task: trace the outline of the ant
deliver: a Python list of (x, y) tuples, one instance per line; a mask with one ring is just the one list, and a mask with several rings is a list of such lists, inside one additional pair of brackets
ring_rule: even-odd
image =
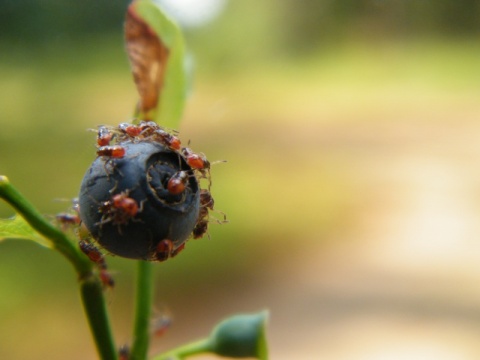
[[(112, 146), (104, 146), (100, 147), (97, 151), (97, 156), (101, 156), (109, 158), (104, 162), (104, 169), (107, 176), (115, 171), (115, 164), (112, 159), (119, 159), (124, 157), (126, 153), (125, 147), (118, 145), (114, 145)], [(109, 171), (108, 165), (110, 165), (110, 169)], [(120, 170), (117, 171), (121, 174)]]
[(188, 177), (189, 177), (187, 171), (179, 171), (171, 176), (167, 184), (167, 190), (173, 195), (177, 195), (183, 193), (185, 190), (187, 185)]
[(160, 129), (159, 125), (152, 121), (141, 121), (141, 123), (137, 126), (140, 128), (142, 136), (147, 137), (151, 135), (156, 131), (154, 130)]
[(206, 232), (209, 238), (208, 229), (208, 225), (210, 221), (209, 211), (216, 211), (224, 215), (224, 220), (222, 221), (215, 219), (213, 220), (217, 223), (220, 224), (228, 222), (226, 218), (226, 214), (220, 211), (214, 209), (214, 200), (209, 191), (205, 189), (200, 189), (200, 208), (199, 213), (196, 224), (192, 232), (193, 239), (198, 239), (203, 237)]
[[(210, 173), (210, 168), (212, 164), (209, 162), (204, 154), (200, 154), (193, 152), (193, 150), (187, 147), (181, 148), (181, 153), (189, 166), (193, 169), (199, 171), (202, 177), (207, 179), (209, 183), (209, 190), (212, 183)], [(227, 162), (225, 161), (217, 161), (213, 163), (223, 162)]]
[[(193, 239), (198, 239), (203, 237), (205, 233), (207, 233), (209, 221), (209, 207), (205, 203), (205, 199), (208, 197), (204, 195), (202, 200), (202, 192), (205, 190), (201, 190), (200, 197), (200, 202), (201, 206), (199, 212), (196, 224), (192, 232)], [(210, 202), (206, 203), (210, 205)], [(213, 204), (213, 197), (212, 199), (211, 198)]]
[(177, 150), (177, 151), (181, 149), (181, 142), (179, 138), (173, 135), (162, 129), (156, 129), (153, 134), (154, 139), (159, 141), (168, 147), (172, 150)]
[(203, 171), (211, 169), (210, 168), (210, 163), (207, 159), (204, 154), (198, 154), (194, 152), (189, 148), (185, 147), (181, 149), (181, 151), (184, 156), (187, 163), (190, 167), (194, 169), (199, 170), (203, 173)]
[(224, 218), (221, 222), (221, 220), (214, 219), (216, 223), (220, 224), (224, 223), (228, 223), (228, 221), (225, 213), (221, 211), (214, 209), (214, 200), (209, 191), (205, 189), (201, 189), (200, 192), (200, 201), (201, 207), (200, 211), (199, 218), (206, 216), (205, 211), (208, 212), (208, 210), (214, 211), (221, 214)]
[(115, 145), (113, 146), (104, 146), (100, 147), (97, 151), (97, 155), (99, 156), (103, 156), (113, 158), (122, 158), (125, 154), (126, 153), (125, 148), (119, 145)]
[(177, 254), (185, 248), (185, 243), (182, 243), (178, 248), (174, 250), (173, 248), (174, 246), (172, 241), (168, 239), (164, 239), (159, 242), (156, 248), (154, 255), (154, 259), (161, 262), (167, 260), (168, 258), (176, 256)]
[(193, 237), (193, 239), (197, 239), (201, 238), (207, 233), (207, 234), (210, 239), (210, 235), (206, 232), (208, 231), (208, 226), (209, 220), (208, 222), (208, 217), (204, 218), (201, 218), (196, 224), (194, 228), (192, 233)]
[(82, 251), (91, 261), (95, 263), (101, 268), (106, 268), (106, 264), (104, 256), (94, 245), (84, 240), (80, 240), (79, 242), (79, 246)]
[(60, 213), (56, 215), (57, 222), (58, 221), (64, 225), (78, 225), (82, 222), (81, 221), (80, 217), (76, 214), (62, 213)]
[(80, 250), (93, 262), (98, 266), (99, 270), (99, 277), (105, 289), (106, 288), (114, 288), (114, 281), (110, 274), (107, 270), (107, 265), (105, 259), (105, 257), (94, 245), (83, 240), (80, 240), (79, 243)]
[(202, 205), (199, 210), (199, 213), (197, 219), (197, 225), (202, 219), (207, 221), (208, 222), (209, 213), (208, 208)]
[[(134, 218), (137, 214), (143, 210), (143, 201), (140, 206), (139, 206), (136, 200), (128, 196), (128, 191), (111, 196), (113, 197), (108, 201), (103, 202), (98, 209), (105, 215), (102, 218), (101, 224), (111, 221), (115, 224), (119, 224), (118, 225), (127, 223), (130, 219)], [(108, 217), (105, 219), (103, 218)]]
[(159, 337), (165, 334), (167, 330), (171, 327), (172, 322), (172, 318), (166, 314), (162, 314), (152, 319), (151, 324), (151, 332), (155, 337)]
[(115, 285), (115, 283), (111, 275), (107, 270), (106, 268), (100, 268), (99, 272), (99, 276), (104, 288), (109, 288), (113, 289)]
[(75, 213), (74, 214), (66, 212), (63, 212), (56, 215), (56, 219), (62, 226), (62, 228), (65, 232), (69, 226), (77, 226), (81, 224), (81, 219), (79, 215), (79, 206), (78, 199), (76, 198), (72, 200), (72, 209)]
[(212, 210), (214, 209), (214, 200), (209, 191), (205, 189), (201, 189), (200, 192), (200, 202), (201, 206), (209, 209)]
[(106, 126), (100, 126), (98, 127), (97, 140), (97, 145), (101, 147), (109, 145), (111, 140), (112, 140), (113, 135)]
[(150, 137), (154, 140), (160, 142), (168, 147), (172, 150), (177, 150), (177, 151), (181, 149), (181, 143), (180, 139), (176, 136), (171, 134), (165, 130), (153, 121), (142, 121), (138, 127), (142, 136), (146, 138)]
[(136, 137), (140, 135), (142, 131), (142, 127), (127, 123), (121, 123), (118, 127), (121, 132), (129, 136), (130, 137)]
[[(207, 231), (208, 231), (208, 225), (210, 221), (209, 218), (209, 214), (207, 209), (205, 208), (201, 208), (197, 222), (192, 232), (192, 235), (193, 239), (197, 239), (202, 238), (206, 233), (210, 240), (210, 236)], [(217, 224), (227, 223), (226, 216), (224, 213), (224, 220), (222, 221), (215, 219), (214, 220)]]
[(130, 356), (130, 349), (128, 345), (123, 345), (119, 348), (118, 353), (118, 359), (121, 360), (129, 360)]

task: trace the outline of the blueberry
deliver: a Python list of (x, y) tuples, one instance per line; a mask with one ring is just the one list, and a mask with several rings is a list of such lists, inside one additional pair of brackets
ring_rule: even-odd
[(162, 240), (169, 240), (173, 246), (172, 251), (182, 248), (194, 229), (199, 215), (200, 201), (200, 192), (197, 178), (193, 175), (188, 178), (185, 191), (178, 194), (172, 194), (167, 189), (168, 180), (181, 170), (193, 174), (192, 170), (180, 154), (159, 142), (147, 141), (134, 142), (125, 141), (115, 144), (125, 149), (124, 156), (99, 156), (87, 171), (82, 182), (79, 196), (80, 216), (83, 222), (97, 243), (110, 253), (131, 259), (158, 260), (156, 256), (157, 248)]

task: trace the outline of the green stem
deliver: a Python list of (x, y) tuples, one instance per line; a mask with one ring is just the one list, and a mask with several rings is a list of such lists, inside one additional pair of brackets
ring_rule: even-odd
[(51, 240), (55, 248), (69, 260), (79, 275), (80, 278), (84, 277), (88, 277), (91, 272), (93, 267), (91, 263), (70, 240), (67, 235), (48, 221), (36, 210), (32, 204), (28, 202), (14, 186), (10, 184), (8, 178), (4, 176), (0, 176), (0, 196), (21, 214), (22, 216), (34, 229), (45, 237)]
[(138, 264), (137, 285), (136, 302), (136, 306), (133, 343), (129, 360), (146, 360), (147, 358), (150, 336), (150, 330), (151, 312), (153, 301), (153, 266), (152, 262), (146, 261), (139, 261)]
[(102, 287), (99, 279), (93, 273), (93, 265), (91, 262), (68, 237), (67, 235), (44, 218), (21, 194), (9, 181), (6, 176), (0, 176), (0, 197), (6, 201), (37, 231), (45, 237), (51, 240), (55, 248), (70, 261), (77, 273), (80, 281), (80, 292), (84, 307), (97, 348), (102, 360), (116, 360), (117, 356), (113, 339), (111, 334)]
[(210, 339), (206, 337), (206, 339), (199, 340), (179, 347), (172, 350), (166, 353), (156, 356), (151, 360), (160, 360), (179, 359), (183, 359), (189, 356), (198, 355), (203, 353), (207, 353), (212, 352), (212, 345)]
[(82, 301), (97, 348), (99, 355), (102, 360), (117, 360), (117, 353), (110, 327), (106, 306), (103, 295), (103, 289), (101, 283), (96, 277), (92, 276), (81, 281), (80, 288)]

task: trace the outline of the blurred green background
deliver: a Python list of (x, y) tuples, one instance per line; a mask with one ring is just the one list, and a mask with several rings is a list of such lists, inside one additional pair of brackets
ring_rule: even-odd
[[(269, 337), (272, 359), (479, 359), (478, 335), (480, 328), (479, 254), (480, 132), (480, 4), (473, 0), (371, 0), (315, 1), (233, 0), (216, 4), (223, 7), (218, 17), (203, 25), (184, 28), (195, 67), (193, 90), (180, 130), (183, 142), (191, 141), (193, 149), (207, 153), (209, 160), (229, 160), (212, 168), (215, 206), (228, 214), (229, 225), (210, 225), (210, 239), (189, 242), (185, 251), (175, 259), (156, 266), (156, 306), (158, 315), (166, 313), (173, 317), (173, 326), (164, 337), (153, 340), (152, 353), (204, 336), (218, 320), (234, 313), (270, 309)], [(2, 1), (0, 8), (0, 169), (42, 213), (53, 215), (68, 208), (68, 199), (76, 196), (83, 174), (95, 155), (95, 133), (87, 131), (101, 124), (113, 125), (130, 120), (137, 97), (124, 50), (122, 24), (127, 1)], [(58, 254), (28, 242), (7, 240), (0, 245), (0, 359), (96, 359), (96, 355), (79, 300), (75, 276), (69, 264)], [(135, 263), (118, 258), (109, 258), (117, 288), (106, 293), (118, 344), (130, 342)], [(2, 202), (0, 215), (7, 218), (13, 212)]]

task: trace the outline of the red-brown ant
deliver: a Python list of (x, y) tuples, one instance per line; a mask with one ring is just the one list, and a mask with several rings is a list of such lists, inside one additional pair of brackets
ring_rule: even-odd
[(128, 345), (123, 345), (119, 348), (118, 353), (118, 359), (121, 360), (129, 360), (130, 356), (130, 349)]
[(90, 260), (98, 265), (102, 268), (106, 268), (106, 264), (105, 261), (104, 256), (94, 245), (83, 240), (82, 240), (80, 241), (79, 242), (79, 246), (81, 250)]
[(88, 258), (98, 266), (99, 272), (99, 276), (100, 280), (105, 288), (109, 287), (112, 288), (114, 287), (114, 281), (110, 274), (107, 270), (107, 265), (105, 259), (105, 257), (94, 245), (83, 240), (79, 240), (79, 246), (81, 250)]
[(147, 137), (151, 135), (156, 131), (154, 130), (160, 129), (159, 125), (152, 121), (143, 121), (137, 126), (140, 128), (142, 136)]
[[(198, 218), (194, 228), (192, 232), (192, 235), (193, 239), (198, 239), (202, 237), (206, 233), (207, 233), (209, 221), (209, 208), (202, 201), (202, 197), (200, 192), (200, 202), (201, 206), (199, 212)], [(208, 197), (204, 196), (204, 200)]]
[(224, 216), (224, 220), (222, 221), (216, 219), (212, 219), (217, 223), (220, 224), (228, 222), (226, 218), (226, 214), (220, 211), (214, 209), (214, 200), (209, 191), (205, 189), (200, 189), (200, 208), (199, 213), (196, 224), (192, 232), (192, 236), (194, 239), (198, 239), (202, 237), (207, 233), (207, 234), (210, 239), (208, 232), (208, 225), (210, 221), (210, 216), (209, 211), (216, 211), (220, 213)]
[(155, 259), (159, 261), (164, 261), (168, 259), (173, 250), (173, 243), (172, 241), (168, 239), (164, 239), (159, 242), (156, 248), (156, 251), (154, 255)]
[(200, 202), (201, 206), (209, 209), (212, 210), (214, 209), (214, 200), (209, 191), (205, 189), (201, 189), (200, 192)]
[[(223, 215), (224, 220), (220, 220), (214, 219), (214, 221), (219, 224), (226, 223), (228, 222), (228, 221), (224, 212), (214, 209), (214, 200), (209, 191), (205, 189), (201, 189), (200, 192), (200, 203), (201, 205), (200, 214), (204, 213), (202, 209), (214, 211)], [(199, 220), (203, 217), (199, 215)]]
[(162, 129), (156, 129), (153, 134), (153, 138), (158, 141), (162, 143), (168, 147), (173, 150), (177, 150), (177, 151), (181, 149), (181, 142), (179, 138), (173, 135)]
[(105, 223), (111, 221), (115, 224), (124, 224), (137, 215), (137, 213), (142, 211), (143, 207), (143, 203), (139, 206), (136, 200), (128, 196), (128, 192), (123, 192), (112, 196), (112, 198), (108, 201), (103, 202), (100, 206), (99, 210), (104, 214), (101, 223)]
[(142, 121), (138, 127), (140, 130), (140, 134), (145, 138), (150, 138), (165, 145), (171, 149), (177, 151), (181, 149), (181, 142), (179, 138), (173, 135), (157, 124), (152, 121)]
[[(208, 225), (210, 222), (208, 211), (206, 208), (200, 208), (200, 213), (197, 222), (194, 227), (192, 232), (192, 236), (194, 239), (198, 239), (202, 238), (205, 234), (206, 233), (207, 234), (209, 239), (210, 239), (210, 234), (208, 234)], [(216, 223), (221, 224), (228, 222), (225, 218), (223, 221), (222, 221), (215, 219), (214, 220)], [(222, 215), (225, 217), (225, 214)]]
[(109, 145), (113, 135), (106, 126), (100, 126), (98, 127), (97, 140), (97, 145), (101, 147)]
[(199, 210), (199, 214), (197, 218), (197, 223), (203, 219), (207, 219), (208, 220), (209, 215), (209, 211), (207, 207), (202, 206)]
[(72, 204), (72, 208), (71, 208), (74, 212), (75, 213), (68, 212), (64, 212), (60, 213), (55, 216), (58, 223), (60, 223), (63, 231), (66, 231), (68, 227), (76, 227), (82, 223), (79, 213), (79, 206), (78, 199), (76, 198), (71, 200)]
[(170, 149), (177, 150), (177, 151), (181, 149), (181, 142), (179, 138), (175, 136), (171, 135), (170, 135), (166, 141), (167, 143), (167, 145)]
[(209, 183), (209, 189), (211, 186), (211, 182), (210, 169), (211, 163), (209, 162), (204, 154), (200, 154), (193, 152), (189, 147), (181, 148), (181, 153), (187, 163), (192, 169), (196, 170), (200, 173), (202, 178), (206, 178)]
[(130, 137), (136, 137), (140, 135), (142, 131), (142, 127), (127, 123), (121, 123), (118, 127), (121, 132), (122, 132)]
[(97, 151), (97, 155), (99, 156), (103, 156), (113, 158), (122, 158), (125, 154), (125, 148), (119, 145), (116, 145), (112, 146), (104, 146), (100, 147)]
[(180, 194), (184, 192), (186, 188), (188, 179), (189, 177), (187, 172), (185, 171), (180, 171), (172, 175), (167, 184), (167, 189), (171, 194), (176, 195)]
[(101, 281), (104, 288), (114, 288), (115, 283), (111, 275), (106, 269), (107, 268), (100, 268), (99, 271), (99, 275), (100, 281)]
[(171, 317), (165, 314), (163, 314), (151, 320), (151, 332), (155, 337), (159, 337), (165, 334), (167, 330), (171, 327), (172, 321)]
[(185, 147), (181, 149), (181, 151), (184, 156), (187, 163), (191, 168), (198, 170), (206, 170), (210, 169), (210, 163), (207, 159), (204, 154), (198, 154), (194, 152), (189, 148)]
[(62, 213), (60, 213), (56, 215), (57, 222), (58, 221), (64, 225), (78, 225), (82, 222), (81, 221), (80, 217), (76, 214)]
[(203, 237), (206, 232), (207, 234), (208, 226), (208, 218), (203, 218), (197, 222), (194, 228), (192, 233), (193, 239), (198, 239)]
[(120, 193), (113, 196), (112, 199), (113, 207), (117, 209), (121, 209), (124, 213), (131, 217), (133, 217), (137, 214), (139, 209), (136, 201), (125, 194), (124, 193)]
[(174, 250), (174, 245), (172, 241), (168, 239), (164, 239), (159, 242), (156, 248), (156, 250), (154, 254), (154, 259), (158, 261), (164, 261), (171, 257), (175, 256), (181, 251), (185, 248), (185, 243), (182, 243), (178, 248)]

